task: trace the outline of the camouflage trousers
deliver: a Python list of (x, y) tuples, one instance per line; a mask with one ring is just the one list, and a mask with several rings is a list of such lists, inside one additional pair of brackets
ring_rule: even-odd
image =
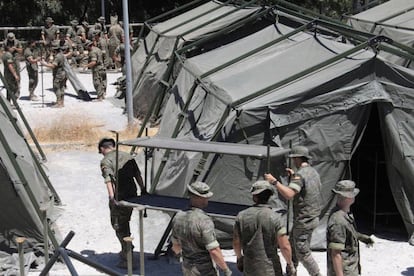
[(130, 225), (129, 223), (131, 218), (132, 212), (132, 208), (120, 207), (110, 203), (109, 205), (110, 211), (110, 216), (112, 228), (116, 231), (116, 235), (121, 245), (121, 249), (123, 253), (127, 253), (127, 245), (125, 241), (123, 239), (124, 237), (128, 237), (131, 235), (130, 230)]
[(33, 93), (36, 88), (38, 84), (38, 71), (32, 70), (34, 69), (29, 69), (29, 67), (27, 67), (27, 69), (29, 80), (29, 92), (32, 93)]
[(93, 84), (97, 94), (98, 98), (103, 97), (105, 97), (106, 94), (107, 80), (106, 70), (104, 68), (100, 68), (102, 69), (92, 70)]
[(7, 94), (6, 96), (9, 101), (11, 100), (12, 96), (13, 95), (16, 100), (20, 97), (20, 82), (15, 79), (14, 76), (11, 76), (5, 75), (5, 81), (7, 85), (6, 87), (7, 89)]
[(63, 101), (64, 97), (64, 91), (67, 79), (66, 77), (60, 76), (55, 76), (53, 79), (53, 89), (56, 95), (57, 102), (58, 101)]
[(310, 244), (314, 228), (308, 229), (300, 228), (293, 226), (290, 239), (290, 242), (292, 246), (292, 257), (295, 267), (297, 267), (299, 260), (303, 264), (310, 276), (319, 275), (319, 269), (318, 265), (312, 256), (311, 251)]

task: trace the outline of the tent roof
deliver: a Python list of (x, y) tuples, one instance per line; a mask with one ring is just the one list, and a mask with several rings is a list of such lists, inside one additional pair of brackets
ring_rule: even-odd
[(138, 138), (119, 142), (119, 144), (133, 146), (138, 146), (145, 147), (187, 151), (194, 152), (202, 152), (224, 154), (253, 157), (262, 159), (268, 157), (268, 149), (270, 156), (280, 156), (289, 152), (291, 150), (277, 147), (269, 147), (257, 145), (231, 143), (225, 142), (210, 142), (195, 140), (188, 140), (160, 137), (141, 137), (143, 138)]
[(182, 36), (186, 40), (190, 40), (217, 30), (234, 22), (252, 14), (258, 11), (260, 8), (256, 7), (252, 8), (229, 5), (225, 5), (217, 1), (210, 1), (191, 10), (156, 25), (151, 30), (156, 33), (171, 37)]
[(359, 20), (363, 20), (380, 23), (385, 23), (398, 25), (405, 24), (405, 19), (408, 17), (413, 18), (414, 12), (414, 2), (411, 0), (391, 0), (389, 1), (377, 6), (350, 17), (351, 18)]

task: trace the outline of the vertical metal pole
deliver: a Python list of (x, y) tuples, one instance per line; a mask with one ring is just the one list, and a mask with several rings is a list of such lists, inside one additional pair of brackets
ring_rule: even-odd
[(104, 18), (105, 18), (105, 0), (101, 0), (101, 13)]
[(25, 275), (24, 264), (24, 257), (23, 244), (26, 239), (25, 237), (18, 237), (17, 236), (16, 241), (18, 245), (19, 262), (20, 270), (20, 275), (23, 276)]
[[(48, 230), (47, 211), (48, 210), (44, 207), (41, 207), (41, 210), (43, 222), (43, 234), (44, 248), (44, 252), (45, 264), (47, 264), (49, 260), (49, 245)], [(47, 273), (46, 275), (48, 275)]]
[(143, 222), (144, 224), (143, 217), (143, 211), (141, 208), (139, 211), (139, 226), (140, 244), (140, 275), (143, 276), (144, 276), (145, 272), (145, 263), (144, 241), (144, 237)]
[(133, 124), (133, 115), (132, 82), (132, 76), (131, 57), (130, 48), (129, 25), (128, 2), (128, 0), (122, 0), (123, 11), (124, 33), (125, 39), (124, 43), (125, 47), (125, 54), (126, 76), (126, 109), (128, 117), (128, 124)]
[(122, 239), (126, 242), (127, 246), (127, 262), (128, 276), (132, 276), (133, 272), (133, 262), (132, 255), (133, 257), (132, 250), (132, 242), (133, 238), (131, 237), (125, 237)]

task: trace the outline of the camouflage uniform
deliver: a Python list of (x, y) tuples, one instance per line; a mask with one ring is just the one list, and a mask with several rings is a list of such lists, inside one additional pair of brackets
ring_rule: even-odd
[(59, 28), (55, 25), (53, 23), (53, 19), (49, 18), (47, 18), (46, 21), (46, 25), (42, 27), (41, 31), (41, 35), (44, 37), (45, 43), (46, 57), (49, 58), (51, 53), (52, 43), (58, 36), (60, 32)]
[(332, 249), (337, 250), (341, 250), (342, 261), (343, 265), (343, 272), (345, 276), (355, 276), (360, 275), (359, 263), (360, 259), (359, 250), (358, 233), (355, 226), (355, 222), (352, 214), (349, 214), (339, 208), (335, 208), (331, 214), (328, 221), (327, 232), (327, 254), (328, 276), (334, 276), (335, 274), (333, 267), (331, 252)]
[[(8, 50), (3, 53), (2, 59), (4, 66), (4, 77), (8, 87), (7, 92), (7, 99), (10, 101), (12, 94), (17, 100), (20, 95), (20, 64), (18, 58), (18, 50), (12, 50), (7, 47), (13, 48), (21, 48), (21, 43), (16, 39), (6, 39), (3, 44), (6, 45)], [(11, 63), (19, 79), (17, 80), (8, 67)]]
[(34, 90), (36, 89), (38, 82), (38, 64), (36, 63), (32, 63), (28, 60), (31, 59), (37, 59), (38, 57), (37, 52), (33, 51), (34, 49), (30, 48), (32, 47), (27, 47), (24, 52), (24, 56), (26, 63), (26, 69), (28, 73), (29, 81), (29, 92), (30, 98), (34, 97)]
[(89, 62), (94, 61), (96, 61), (96, 64), (92, 67), (92, 71), (93, 83), (95, 89), (99, 100), (104, 98), (106, 94), (107, 80), (106, 70), (103, 61), (103, 56), (102, 51), (98, 48), (94, 46), (93, 45), (91, 49), (89, 52)]
[(55, 67), (53, 69), (53, 88), (56, 95), (57, 102), (56, 100), (56, 102), (57, 106), (62, 107), (64, 103), (64, 90), (67, 79), (67, 74), (64, 68), (65, 60), (66, 59), (64, 55), (60, 50), (56, 55), (52, 63)]
[(293, 199), (293, 225), (291, 237), (291, 241), (293, 254), (292, 255), (295, 266), (297, 266), (299, 260), (302, 263), (311, 275), (318, 275), (319, 269), (317, 264), (311, 254), (310, 244), (313, 230), (318, 226), (321, 207), (321, 184), (320, 177), (316, 170), (308, 165), (300, 168), (292, 177), (289, 187), (296, 191), (297, 193)]
[(109, 56), (112, 58), (114, 56), (116, 48), (117, 48), (122, 41), (124, 36), (124, 32), (122, 28), (119, 24), (115, 24), (111, 26), (108, 31), (109, 43), (109, 47), (108, 45), (109, 51)]
[[(111, 224), (116, 233), (116, 235), (122, 246), (122, 252), (127, 253), (127, 246), (123, 238), (131, 235), (130, 230), (130, 226), (129, 224), (132, 212), (132, 208), (122, 207), (115, 205), (110, 202), (109, 206), (110, 210), (110, 214)], [(100, 164), (102, 175), (106, 183), (113, 180), (111, 179), (116, 176), (116, 150), (112, 150), (101, 160)], [(119, 187), (115, 190), (116, 200), (121, 200), (137, 196), (137, 189), (133, 178), (119, 178)], [(125, 164), (133, 158), (130, 154), (118, 150), (118, 168), (122, 168)], [(139, 168), (138, 170), (140, 175)]]
[(107, 39), (103, 36), (102, 37), (102, 32), (98, 35), (100, 36), (95, 36), (95, 39), (97, 43), (97, 47), (102, 50), (103, 60), (105, 68), (110, 68), (112, 63), (112, 59), (109, 55), (108, 43)]
[(209, 254), (209, 250), (219, 247), (219, 244), (216, 238), (213, 221), (210, 217), (206, 215), (204, 211), (198, 208), (193, 207), (192, 209), (182, 212), (177, 213), (173, 221), (172, 239), (181, 244), (183, 261), (182, 266), (183, 274), (186, 276), (217, 276), (218, 272), (213, 263)]
[(243, 251), (243, 265), (244, 269), (243, 272), (245, 276), (263, 276), (274, 275), (281, 276), (283, 275), (280, 261), (277, 251), (276, 243), (277, 237), (286, 234), (286, 228), (282, 226), (282, 217), (274, 211), (269, 205), (263, 204), (257, 204), (239, 213), (235, 220), (234, 231), (237, 232), (241, 242)]
[(12, 64), (17, 74), (17, 75), (21, 75), (18, 72), (17, 67), (15, 64), (14, 59), (11, 53), (9, 52), (5, 52), (2, 57), (3, 62), (4, 66), (4, 75), (5, 81), (7, 85), (7, 98), (10, 102), (11, 98), (11, 95), (14, 95), (16, 99), (18, 99), (20, 94), (20, 87), (19, 81), (16, 80), (12, 73), (9, 69), (7, 65)]

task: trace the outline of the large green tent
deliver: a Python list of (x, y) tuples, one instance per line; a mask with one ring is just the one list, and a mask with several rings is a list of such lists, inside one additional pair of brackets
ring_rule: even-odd
[[(313, 164), (322, 176), (324, 205), (320, 225), (314, 234), (313, 247), (324, 248), (326, 220), (333, 203), (332, 188), (339, 179), (353, 178), (370, 199), (377, 199), (380, 191), (373, 188), (388, 187), (392, 193), (393, 201), (409, 234), (414, 231), (413, 207), (414, 189), (414, 166), (412, 162), (412, 151), (414, 127), (411, 123), (414, 106), (414, 71), (386, 61), (378, 54), (378, 50), (389, 46), (386, 37), (375, 37), (353, 45), (341, 43), (318, 32), (319, 26), (309, 25), (294, 30), (286, 26), (276, 24), (245, 38), (206, 53), (181, 61), (183, 67), (172, 89), (161, 120), (159, 136), (195, 140), (282, 146), (287, 149), (291, 145), (304, 145), (310, 148), (313, 159)], [(252, 204), (248, 190), (252, 182), (262, 178), (267, 166), (259, 160), (243, 157), (219, 155), (207, 155), (191, 152), (162, 150), (154, 152), (152, 191), (158, 194), (181, 196), (185, 195), (185, 185), (195, 179), (203, 180), (210, 184), (215, 195), (213, 200), (233, 203)], [(384, 166), (385, 177), (375, 183), (361, 177), (357, 180), (356, 167), (352, 163), (358, 153), (370, 149), (365, 143), (366, 138), (379, 146), (375, 149), (382, 152), (383, 158), (376, 161)], [(271, 162), (272, 172), (283, 178), (283, 160), (276, 159)], [(369, 120), (377, 117), (375, 128), (382, 131), (377, 137), (366, 132)], [(365, 205), (376, 216), (380, 215), (379, 208), (386, 205), (378, 203), (376, 209)], [(374, 159), (371, 151), (368, 155)]]

